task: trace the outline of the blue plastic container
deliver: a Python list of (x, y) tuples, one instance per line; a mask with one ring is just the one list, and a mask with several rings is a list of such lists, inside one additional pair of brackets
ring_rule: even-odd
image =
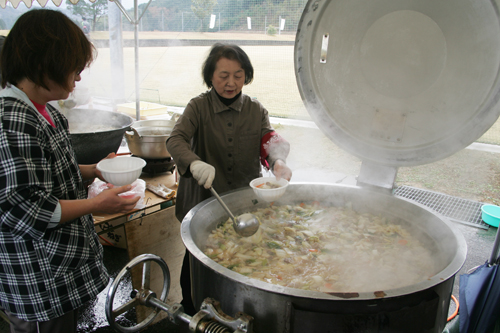
[(481, 207), (482, 215), (482, 220), (486, 223), (494, 227), (498, 227), (500, 222), (500, 207), (495, 205), (487, 204), (486, 204)]

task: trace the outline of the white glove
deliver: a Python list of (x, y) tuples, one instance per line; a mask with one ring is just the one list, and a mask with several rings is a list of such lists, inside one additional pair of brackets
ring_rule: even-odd
[(198, 182), (199, 185), (203, 185), (205, 189), (209, 189), (212, 185), (215, 175), (215, 168), (211, 165), (206, 163), (199, 160), (195, 160), (197, 161), (192, 162), (190, 166), (190, 170), (193, 176)]

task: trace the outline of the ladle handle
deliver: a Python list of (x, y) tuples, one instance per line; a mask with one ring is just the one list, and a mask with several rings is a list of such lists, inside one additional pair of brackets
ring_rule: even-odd
[(231, 211), (229, 209), (224, 202), (220, 197), (213, 187), (210, 187), (210, 190), (211, 192), (216, 198), (229, 215), (233, 221), (234, 223), (235, 219), (235, 218)]

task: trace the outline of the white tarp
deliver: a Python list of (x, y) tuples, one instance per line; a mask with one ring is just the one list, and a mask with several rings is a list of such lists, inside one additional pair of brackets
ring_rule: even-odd
[[(134, 26), (134, 39), (135, 59), (135, 63), (136, 107), (136, 117), (138, 121), (140, 118), (140, 100), (139, 91), (140, 87), (139, 78), (139, 54), (138, 50), (139, 46), (138, 41), (138, 25), (142, 17), (146, 11), (150, 4), (152, 0), (148, 0), (146, 7), (143, 10), (142, 14), (139, 17), (138, 8), (138, 0), (134, 0), (134, 20), (129, 16), (126, 9), (122, 5), (120, 1), (108, 0), (114, 2), (123, 14)], [(0, 0), (0, 7), (5, 8), (7, 3), (10, 2), (14, 8), (17, 8), (20, 3), (24, 2), (27, 8), (31, 8), (32, 5), (35, 0)], [(47, 4), (48, 0), (36, 0), (43, 8)], [(55, 5), (59, 7), (63, 0), (51, 0)], [(72, 4), (76, 4), (81, 0), (69, 0)], [(93, 3), (97, 0), (87, 0)]]
[[(7, 8), (6, 7), (7, 2), (10, 2), (14, 8), (17, 8), (20, 3), (23, 2), (26, 6), (27, 8), (31, 8), (32, 5), (35, 0), (4, 0), (0, 0), (0, 7), (5, 8)], [(36, 0), (40, 5), (40, 6), (45, 7), (46, 3), (47, 4), (48, 0)], [(55, 5), (59, 7), (61, 4), (63, 0), (51, 0)], [(71, 3), (75, 4), (79, 2), (81, 0), (70, 0)], [(97, 0), (87, 0), (91, 2), (93, 3)]]

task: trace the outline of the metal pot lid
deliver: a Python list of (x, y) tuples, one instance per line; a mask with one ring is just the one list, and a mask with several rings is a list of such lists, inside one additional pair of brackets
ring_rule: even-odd
[(309, 0), (300, 20), (296, 37), (294, 56), (296, 77), (300, 93), (310, 115), (321, 130), (340, 147), (364, 160), (388, 166), (405, 166), (425, 164), (442, 159), (464, 148), (482, 136), (495, 122), (499, 115), (500, 26), (498, 6), (494, 1), (478, 0), (453, 0), (447, 1), (413, 0)]

